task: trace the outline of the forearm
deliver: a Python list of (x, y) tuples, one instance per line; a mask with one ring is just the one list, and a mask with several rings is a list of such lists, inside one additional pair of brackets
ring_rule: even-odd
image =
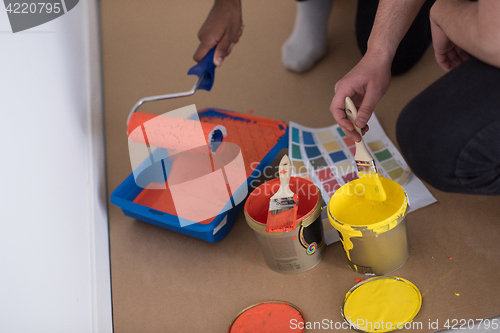
[(446, 34), (451, 41), (470, 54), (483, 61), (493, 66), (500, 67), (500, 0), (480, 0), (477, 2), (472, 2), (465, 0), (437, 0), (431, 11), (431, 18)]
[(372, 30), (368, 42), (367, 54), (373, 54), (391, 64), (399, 44), (403, 38), (420, 10), (425, 2), (425, 0), (380, 0)]

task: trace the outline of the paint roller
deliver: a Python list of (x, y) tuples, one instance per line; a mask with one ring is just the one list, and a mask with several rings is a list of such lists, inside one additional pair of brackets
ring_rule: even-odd
[(218, 146), (215, 144), (222, 142), (227, 133), (225, 127), (217, 124), (201, 122), (196, 120), (192, 120), (179, 117), (172, 117), (138, 112), (133, 114), (127, 126), (127, 133), (130, 141), (177, 151), (185, 151), (208, 144), (213, 152)]
[[(127, 134), (130, 141), (178, 151), (182, 151), (208, 144), (213, 152), (217, 149), (218, 143), (222, 142), (227, 133), (225, 126), (179, 117), (172, 117), (165, 115), (158, 115), (136, 112), (143, 103), (193, 95), (199, 89), (210, 91), (213, 85), (215, 66), (213, 61), (215, 46), (202, 60), (188, 71), (187, 75), (197, 75), (198, 78), (192, 89), (185, 92), (147, 97), (143, 98), (136, 103), (129, 114), (127, 121)], [(197, 111), (194, 107), (192, 111)]]

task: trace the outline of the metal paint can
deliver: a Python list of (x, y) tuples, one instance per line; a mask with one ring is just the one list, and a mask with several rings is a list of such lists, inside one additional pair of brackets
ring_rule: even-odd
[[(367, 201), (357, 188), (362, 185), (362, 180), (358, 179), (352, 181), (339, 188), (331, 198), (328, 205), (328, 218), (333, 227), (337, 230), (347, 257), (349, 266), (356, 272), (367, 275), (384, 275), (402, 267), (409, 257), (409, 250), (407, 238), (406, 215), (409, 209), (408, 198), (403, 188), (393, 180), (382, 177), (380, 179), (387, 195), (387, 200), (383, 202)], [(377, 205), (386, 205), (382, 215), (377, 210)], [(358, 218), (358, 216), (366, 217), (370, 215), (370, 219)]]
[(299, 196), (296, 229), (292, 231), (269, 233), (265, 232), (270, 199), (276, 192), (280, 185), (279, 179), (274, 179), (259, 186), (249, 195), (244, 207), (245, 218), (249, 226), (254, 230), (267, 265), (274, 271), (284, 274), (292, 274), (301, 273), (310, 269), (317, 265), (322, 259), (326, 250), (326, 245), (324, 241), (322, 221), (321, 222), (322, 199), (319, 189), (310, 181), (300, 177), (290, 177), (290, 189)]

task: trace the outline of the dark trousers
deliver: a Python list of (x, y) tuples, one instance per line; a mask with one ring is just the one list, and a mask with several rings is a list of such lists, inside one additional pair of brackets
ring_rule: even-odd
[[(473, 57), (435, 82), (411, 101), (403, 110), (398, 119), (396, 131), (398, 142), (403, 155), (414, 173), (421, 179), (438, 189), (447, 192), (489, 195), (500, 195), (500, 69), (486, 64)], [(424, 5), (397, 50), (392, 66), (392, 75), (404, 74), (420, 59), (431, 41), (429, 13), (434, 1), (429, 0)], [(356, 34), (360, 50), (364, 55), (378, 4), (378, 0), (359, 0), (356, 22)]]
[(500, 69), (486, 64), (474, 58), (470, 58), (435, 82), (416, 97), (404, 108), (397, 121), (396, 135), (401, 151), (407, 162), (417, 176), (441, 191), (473, 194), (500, 195)]

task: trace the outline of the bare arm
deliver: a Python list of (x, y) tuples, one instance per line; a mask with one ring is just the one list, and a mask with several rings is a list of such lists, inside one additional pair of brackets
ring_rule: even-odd
[(376, 105), (386, 92), (389, 86), (391, 75), (391, 64), (399, 44), (426, 0), (380, 0), (371, 34), (369, 38), (367, 52), (357, 65), (336, 84), (335, 93), (330, 109), (337, 122), (348, 136), (357, 141), (361, 139), (358, 133), (354, 131), (352, 123), (346, 119), (344, 111), (344, 101), (346, 96), (350, 97), (358, 108), (358, 117), (355, 124), (363, 129), (363, 133), (367, 131), (366, 125)]
[[(442, 31), (446, 37), (462, 50), (493, 66), (500, 67), (500, 1), (496, 0), (480, 0), (477, 2), (472, 2), (465, 0), (437, 0), (431, 10), (431, 21), (433, 25), (433, 36)], [(437, 45), (435, 40), (434, 43), (435, 51), (437, 60), (445, 69), (450, 70), (443, 66), (445, 48), (442, 43)]]
[(380, 0), (372, 30), (368, 42), (368, 52), (374, 52), (385, 56), (387, 60), (392, 60), (401, 41), (426, 0)]

